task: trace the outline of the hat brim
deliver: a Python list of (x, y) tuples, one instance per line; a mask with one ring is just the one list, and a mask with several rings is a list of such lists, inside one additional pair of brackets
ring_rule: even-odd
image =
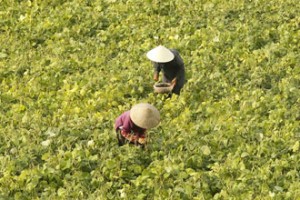
[(160, 46), (157, 47), (151, 50), (146, 54), (147, 58), (154, 62), (164, 63), (169, 62), (173, 60), (175, 56), (174, 55), (170, 50), (165, 47), (160, 45)]
[(130, 117), (134, 124), (135, 124), (140, 127), (145, 129), (149, 129), (154, 127), (158, 125), (160, 121), (160, 114), (158, 110), (153, 106), (151, 104), (145, 103), (141, 103), (132, 107), (130, 111)]

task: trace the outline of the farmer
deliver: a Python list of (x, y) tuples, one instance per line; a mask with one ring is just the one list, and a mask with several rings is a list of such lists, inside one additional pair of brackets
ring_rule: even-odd
[(116, 119), (115, 124), (115, 129), (117, 134), (117, 138), (120, 146), (121, 146), (127, 143), (133, 144), (144, 147), (146, 143), (146, 130), (154, 127), (158, 125), (160, 121), (160, 113), (155, 107), (150, 104), (146, 103), (141, 103), (133, 106), (130, 110), (123, 113)]
[(160, 70), (163, 74), (163, 80), (161, 80), (165, 83), (169, 83), (173, 86), (172, 93), (178, 94), (179, 95), (182, 88), (185, 82), (185, 70), (183, 61), (181, 57), (180, 56), (178, 51), (174, 49), (169, 49), (163, 46), (160, 45), (155, 48), (149, 51), (146, 55), (153, 63), (154, 69), (154, 80), (158, 82)]

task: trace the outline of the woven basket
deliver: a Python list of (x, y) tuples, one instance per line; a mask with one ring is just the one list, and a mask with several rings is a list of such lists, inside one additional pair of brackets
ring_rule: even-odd
[(154, 83), (153, 89), (154, 87), (154, 92), (159, 93), (169, 93), (171, 92), (173, 88), (170, 83), (156, 83), (155, 85)]

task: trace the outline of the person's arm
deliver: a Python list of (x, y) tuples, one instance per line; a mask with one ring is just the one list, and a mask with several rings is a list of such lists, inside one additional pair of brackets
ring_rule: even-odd
[(178, 68), (180, 69), (176, 72), (175, 78), (171, 81), (172, 86), (173, 84), (176, 85), (177, 81), (182, 80), (180, 79), (184, 78), (185, 74), (184, 65), (182, 65)]
[(133, 143), (138, 143), (142, 145), (146, 143), (146, 131), (137, 132), (133, 134), (132, 132), (125, 129), (121, 129), (121, 135), (129, 141)]
[(154, 74), (153, 79), (156, 81), (160, 80), (159, 79), (159, 74), (161, 69), (160, 68), (159, 64), (154, 62), (153, 64), (154, 70)]
[(131, 142), (136, 142), (138, 140), (138, 136), (133, 134), (131, 134), (131, 132), (124, 129), (121, 130), (121, 135), (125, 138)]
[(155, 71), (154, 74), (153, 79), (156, 81), (158, 81), (159, 77), (159, 73)]
[(144, 132), (139, 134), (138, 137), (138, 138), (137, 142), (142, 145), (146, 144), (146, 131), (144, 131)]
[(174, 87), (175, 87), (175, 86), (177, 82), (177, 77), (175, 77), (171, 82), (171, 86)]
[(177, 83), (177, 81), (181, 79), (183, 77), (184, 77), (185, 72), (183, 60), (180, 55), (178, 51), (176, 50), (172, 50), (172, 52), (173, 52), (175, 56), (174, 63), (177, 67), (176, 67), (177, 69), (175, 77), (171, 82), (171, 85), (174, 87)]

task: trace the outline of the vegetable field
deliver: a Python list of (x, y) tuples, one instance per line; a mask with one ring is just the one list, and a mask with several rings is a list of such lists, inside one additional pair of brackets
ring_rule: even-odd
[[(282, 199), (295, 200), (300, 198), (300, 14), (300, 3), (296, 0), (173, 0), (169, 1), (151, 0), (0, 0), (0, 200), (71, 199), (95, 200), (110, 199), (200, 200), (209, 199)], [(187, 81), (180, 96), (174, 95), (170, 99), (165, 95), (153, 93), (152, 64), (146, 57), (146, 52), (160, 44), (177, 49), (185, 62)], [(139, 102), (147, 102), (156, 106), (160, 112), (162, 120), (159, 126), (148, 131), (149, 141), (145, 150), (132, 146), (118, 147), (113, 127), (116, 117)]]

